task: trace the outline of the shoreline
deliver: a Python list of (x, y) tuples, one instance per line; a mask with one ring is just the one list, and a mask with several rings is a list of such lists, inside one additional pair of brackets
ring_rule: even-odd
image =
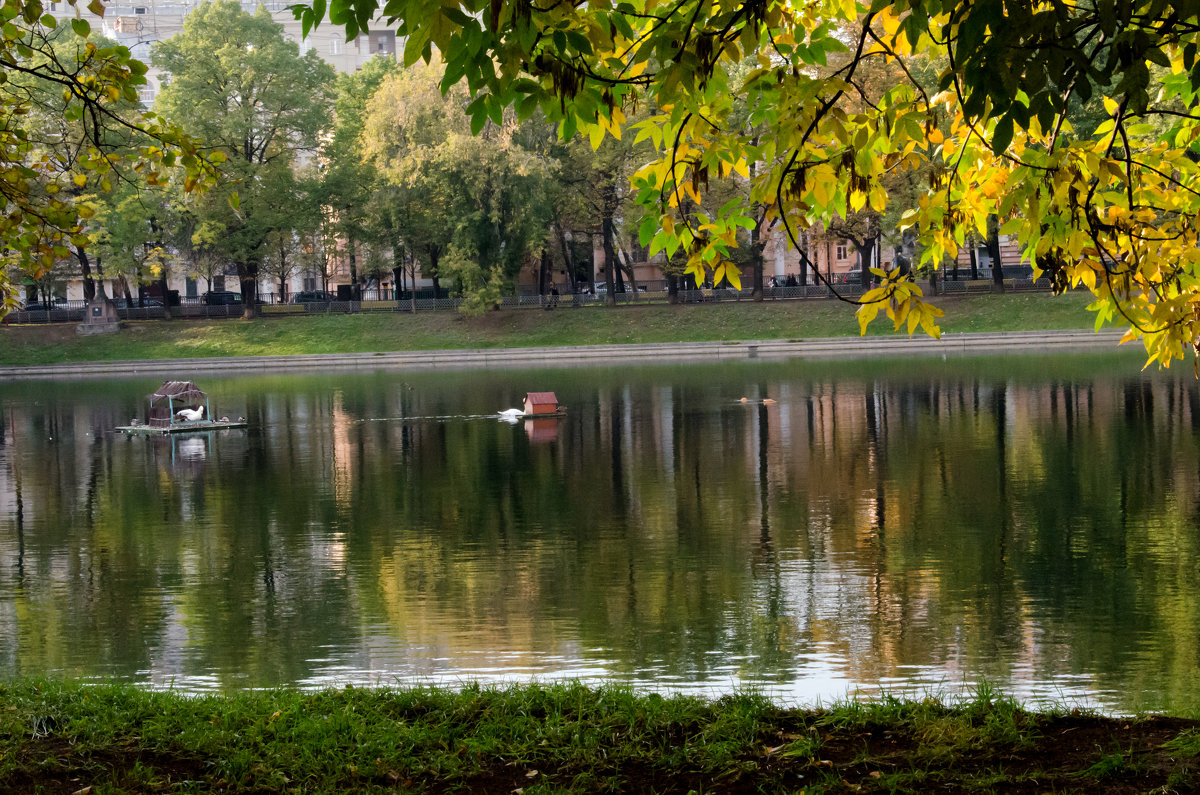
[(852, 358), (857, 359), (894, 356), (999, 355), (1020, 352), (1055, 352), (1086, 349), (1116, 351), (1122, 331), (1050, 331), (947, 333), (939, 340), (924, 336), (851, 337), (664, 343), (636, 343), (554, 347), (455, 349), (364, 353), (96, 361), (30, 365), (0, 365), (0, 380), (60, 379), (155, 374), (179, 372), (228, 373), (301, 369), (342, 370), (525, 367), (532, 368), (675, 362)]
[(196, 697), (123, 685), (47, 680), (0, 680), (0, 790), (15, 792), (163, 791), (315, 792), (696, 792), (1063, 792), (1184, 792), (1200, 787), (1200, 721), (1160, 716), (1109, 718), (1065, 707), (1044, 712), (1029, 711), (990, 688), (981, 688), (971, 700), (952, 706), (934, 699), (850, 701), (816, 709), (781, 708), (749, 692), (716, 700), (641, 694), (617, 687), (589, 688), (576, 683), (488, 688), (295, 691), (287, 688)]

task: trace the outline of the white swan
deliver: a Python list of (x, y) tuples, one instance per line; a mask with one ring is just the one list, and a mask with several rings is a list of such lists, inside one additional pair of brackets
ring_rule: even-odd
[(515, 408), (509, 408), (498, 413), (500, 417), (509, 418), (514, 419), (523, 416), (525, 412), (521, 409)]
[(176, 412), (176, 416), (177, 416), (188, 422), (194, 422), (199, 420), (203, 417), (204, 411), (204, 407), (202, 406), (195, 409), (182, 409)]

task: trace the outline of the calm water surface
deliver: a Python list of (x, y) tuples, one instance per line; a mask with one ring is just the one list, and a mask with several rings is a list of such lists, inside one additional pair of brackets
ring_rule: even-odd
[[(120, 679), (195, 689), (297, 685), (500, 682), (573, 678), (710, 694), (754, 687), (786, 702), (809, 704), (855, 693), (954, 694), (986, 681), (1030, 700), (1065, 699), (1116, 711), (1151, 709), (1200, 714), (1200, 393), (1190, 373), (1140, 374), (1138, 358), (1079, 356), (1064, 358), (737, 365), (530, 372), (322, 374), (201, 380), (217, 415), (246, 416), (249, 429), (168, 438), (129, 437), (112, 429), (145, 414), (145, 398), (163, 379), (0, 385), (0, 676), (48, 674)], [(556, 392), (569, 413), (558, 422), (505, 424), (490, 415), (544, 389)]]

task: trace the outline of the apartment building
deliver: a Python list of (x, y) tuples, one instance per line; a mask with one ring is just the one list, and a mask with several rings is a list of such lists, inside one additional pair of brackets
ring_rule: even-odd
[[(286, 39), (297, 43), (301, 55), (312, 50), (339, 72), (353, 72), (360, 68), (372, 57), (380, 54), (396, 57), (396, 35), (392, 30), (376, 30), (357, 36), (353, 41), (347, 42), (343, 30), (331, 25), (318, 26), (306, 39), (301, 34), (301, 24), (288, 9), (293, 0), (266, 0), (262, 2), (242, 1), (241, 6), (249, 13), (254, 13), (260, 5), (266, 8), (273, 19), (283, 27)], [(155, 43), (169, 39), (182, 31), (186, 16), (200, 6), (202, 0), (134, 0), (107, 4), (100, 26), (103, 35), (129, 48), (134, 57), (150, 65), (152, 48)], [(152, 104), (162, 84), (163, 74), (152, 65), (147, 75), (148, 81), (141, 98), (146, 105)], [(62, 14), (67, 12), (67, 4), (63, 2), (50, 2), (51, 13)]]

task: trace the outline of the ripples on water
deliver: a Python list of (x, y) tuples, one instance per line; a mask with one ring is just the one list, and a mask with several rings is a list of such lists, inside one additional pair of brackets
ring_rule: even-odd
[[(850, 693), (953, 696), (987, 682), (1032, 701), (1055, 700), (1115, 710), (1158, 709), (1195, 714), (1200, 651), (1197, 384), (1187, 377), (1142, 374), (1128, 357), (808, 364), (460, 374), (347, 374), (206, 381), (215, 414), (246, 415), (249, 429), (164, 439), (121, 436), (111, 429), (139, 415), (156, 381), (0, 384), (0, 673), (117, 678), (193, 690), (245, 687), (580, 680), (713, 695), (751, 687), (793, 704), (829, 703)], [(493, 413), (543, 389), (555, 391), (569, 413), (558, 421), (498, 423)]]

